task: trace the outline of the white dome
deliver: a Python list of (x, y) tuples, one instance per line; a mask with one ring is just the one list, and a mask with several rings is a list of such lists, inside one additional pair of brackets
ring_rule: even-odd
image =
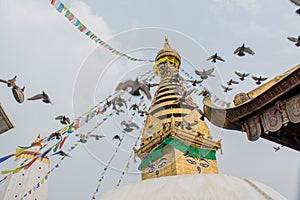
[(287, 199), (271, 188), (261, 183), (254, 181), (221, 174), (205, 174), (193, 175), (189, 174), (187, 175), (182, 175), (163, 177), (145, 180), (132, 183), (113, 189), (101, 195), (96, 199), (101, 200), (126, 200), (141, 199), (162, 200), (166, 199), (179, 200), (213, 199), (215, 200), (220, 199), (227, 199), (234, 200), (232, 199), (254, 200), (264, 200), (268, 199), (279, 200)]

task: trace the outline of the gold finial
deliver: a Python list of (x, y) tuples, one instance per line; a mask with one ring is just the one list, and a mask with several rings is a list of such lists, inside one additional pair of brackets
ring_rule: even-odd
[(167, 36), (166, 38), (165, 36), (164, 49), (171, 49), (170, 45), (169, 44)]
[(162, 49), (158, 52), (156, 57), (155, 59), (157, 62), (160, 58), (168, 56), (173, 57), (177, 59), (180, 65), (181, 57), (178, 52), (174, 49), (170, 47), (168, 40), (168, 39), (169, 38), (165, 37), (164, 45), (163, 49)]

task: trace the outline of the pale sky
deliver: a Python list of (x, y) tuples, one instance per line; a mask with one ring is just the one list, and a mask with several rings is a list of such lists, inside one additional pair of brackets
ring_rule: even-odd
[[(298, 37), (300, 33), (300, 16), (294, 12), (298, 8), (287, 0), (222, 0), (178, 2), (170, 1), (143, 1), (131, 0), (119, 2), (88, 0), (64, 0), (63, 3), (93, 32), (119, 50), (140, 58), (154, 59), (157, 52), (163, 45), (164, 36), (168, 36), (171, 47), (178, 50), (183, 59), (182, 66), (195, 77), (193, 71), (195, 67), (199, 70), (215, 67), (216, 78), (207, 81), (206, 85), (222, 98), (232, 102), (233, 95), (242, 91), (247, 92), (257, 87), (250, 78), (236, 87), (226, 96), (219, 85), (234, 77), (234, 71), (249, 72), (255, 75), (262, 75), (272, 78), (299, 64), (300, 49), (287, 40), (288, 36)], [(152, 69), (151, 63), (129, 61), (125, 58), (119, 58), (96, 44), (78, 30), (46, 0), (0, 0), (0, 23), (2, 28), (0, 32), (1, 43), (0, 78), (7, 79), (17, 75), (17, 84), (26, 86), (25, 96), (30, 97), (44, 90), (50, 95), (54, 105), (26, 101), (19, 105), (14, 99), (9, 88), (0, 84), (0, 101), (15, 127), (11, 130), (0, 136), (0, 157), (13, 153), (16, 147), (29, 145), (39, 134), (46, 137), (63, 126), (53, 119), (60, 114), (68, 115), (73, 120), (113, 92), (114, 88), (120, 80), (132, 79)], [(261, 138), (254, 142), (248, 141), (244, 132), (222, 130), (212, 125), (206, 120), (216, 140), (222, 138), (223, 155), (217, 152), (218, 165), (220, 173), (262, 182), (292, 200), (300, 199), (300, 159), (299, 152), (285, 147), (275, 153), (273, 147), (278, 145)], [(118, 128), (121, 120), (130, 118), (131, 114), (127, 113), (119, 117), (114, 117), (94, 132), (107, 137), (100, 141), (91, 141), (84, 145), (78, 146), (66, 160), (49, 177), (49, 200), (60, 199), (90, 199), (97, 186), (104, 165), (114, 153), (117, 143), (110, 140), (115, 133), (122, 134)], [(125, 140), (106, 174), (99, 193), (100, 194), (116, 186), (127, 163), (131, 149), (138, 133)], [(136, 165), (131, 159), (129, 173), (124, 176), (121, 185), (141, 179)], [(243, 43), (252, 48), (257, 54), (240, 58), (233, 54), (234, 49)], [(213, 64), (204, 60), (216, 52), (227, 62)], [(11, 169), (13, 165), (13, 158), (0, 165), (0, 170)], [(67, 150), (77, 139), (73, 133), (65, 144)], [(85, 134), (95, 123), (78, 131)], [(194, 101), (201, 105), (202, 98), (193, 96)], [(59, 159), (51, 156), (53, 166)]]

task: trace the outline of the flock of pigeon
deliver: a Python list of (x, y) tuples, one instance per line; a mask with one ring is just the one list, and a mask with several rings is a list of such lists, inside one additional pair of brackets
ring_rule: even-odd
[[(24, 96), (25, 86), (22, 88), (19, 87), (16, 83), (17, 76), (15, 76), (11, 79), (5, 80), (4, 79), (0, 79), (0, 82), (7, 84), (7, 87), (12, 88), (12, 91), (15, 98), (18, 103), (23, 103), (24, 101)], [(44, 103), (51, 103), (49, 96), (43, 91), (41, 92), (43, 93), (35, 95), (27, 99), (28, 100), (32, 101), (33, 100), (37, 100), (41, 99)]]
[[(212, 69), (205, 70), (205, 69), (201, 71), (195, 70), (196, 75), (197, 75), (202, 79), (198, 81), (197, 80), (191, 81), (189, 82), (192, 82), (195, 87), (196, 83), (200, 83), (204, 80), (210, 77), (214, 77), (215, 75), (213, 74), (214, 70), (214, 68), (210, 68)], [(245, 44), (242, 44), (242, 46), (236, 48), (233, 53), (239, 56), (245, 56), (246, 54), (253, 55), (256, 53), (250, 48), (245, 46)], [(233, 88), (229, 86), (231, 86), (235, 84), (239, 84), (239, 82), (232, 79), (231, 78), (228, 82), (227, 80), (227, 86), (221, 84), (222, 89), (223, 87), (224, 92), (228, 92), (232, 90)], [(225, 61), (225, 60), (216, 53), (205, 60), (215, 63), (218, 61), (226, 62)], [(258, 85), (261, 84), (262, 81), (267, 80), (267, 77), (257, 76), (252, 75), (252, 79), (256, 81), (255, 83)], [(250, 75), (250, 73), (246, 73), (236, 72), (235, 73), (239, 78), (242, 81), (244, 81), (246, 77)]]
[[(212, 73), (214, 72), (214, 68), (210, 68), (212, 69), (205, 70), (205, 69), (201, 71), (195, 70), (195, 74), (199, 76), (202, 79), (198, 80), (185, 80), (191, 82), (194, 87), (195, 85), (200, 83), (204, 80), (209, 78), (210, 77), (214, 77), (216, 76)], [(233, 53), (241, 57), (246, 55), (247, 54), (252, 55), (252, 56), (256, 53), (250, 48), (245, 46), (244, 42), (241, 46), (236, 48)], [(239, 84), (239, 82), (232, 79), (231, 79), (225, 83), (228, 85), (221, 84), (222, 89), (223, 88), (224, 92), (228, 92), (232, 90), (233, 88), (229, 86), (231, 86), (237, 84)], [(225, 62), (225, 60), (217, 53), (215, 53), (205, 60), (215, 63), (218, 61)], [(268, 79), (267, 77), (260, 76), (256, 76), (252, 75), (251, 77), (255, 82), (258, 86), (259, 85), (264, 81)], [(300, 45), (300, 35), (297, 37), (287, 37), (288, 40), (295, 43), (295, 46), (299, 47)], [(235, 73), (241, 81), (244, 81), (246, 77), (250, 75), (250, 73), (243, 73), (235, 71)], [(298, 2), (300, 7), (300, 0), (294, 0), (296, 1), (290, 0), (295, 3)], [(300, 12), (300, 8), (298, 11)]]

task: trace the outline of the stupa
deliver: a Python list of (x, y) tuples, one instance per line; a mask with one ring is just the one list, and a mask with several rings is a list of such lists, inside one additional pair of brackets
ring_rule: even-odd
[(157, 54), (153, 69), (154, 73), (162, 78), (153, 98), (145, 124), (141, 139), (140, 148), (134, 151), (140, 157), (141, 161), (139, 168), (142, 180), (137, 182), (118, 187), (101, 195), (97, 198), (102, 200), (107, 199), (152, 199), (181, 199), (251, 199), (286, 199), (280, 194), (264, 184), (251, 180), (226, 175), (218, 173), (218, 169), (216, 157), (216, 153), (221, 147), (221, 142), (213, 140), (212, 135), (204, 119), (202, 111), (189, 95), (191, 91), (186, 89), (183, 78), (179, 74), (179, 70), (181, 62), (181, 56), (175, 49), (171, 48), (167, 39), (165, 39), (164, 47)]

